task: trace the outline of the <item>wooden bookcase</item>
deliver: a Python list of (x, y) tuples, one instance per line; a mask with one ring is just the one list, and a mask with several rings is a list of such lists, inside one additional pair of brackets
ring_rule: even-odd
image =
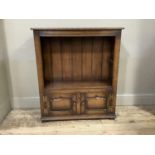
[(122, 28), (81, 28), (73, 29), (69, 28), (65, 29), (60, 29), (33, 28), (35, 46), (37, 66), (38, 73), (39, 85), (41, 112), (41, 117), (42, 121), (57, 120), (82, 119), (112, 118), (115, 118), (115, 110), (117, 87), (117, 82), (118, 68), (121, 33)]

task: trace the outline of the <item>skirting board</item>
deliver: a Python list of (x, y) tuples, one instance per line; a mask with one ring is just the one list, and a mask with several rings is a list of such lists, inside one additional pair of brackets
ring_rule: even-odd
[[(123, 106), (128, 105), (154, 105), (155, 103), (155, 94), (118, 94), (117, 97), (117, 105), (125, 105)], [(39, 97), (14, 97), (13, 100), (13, 106), (12, 104), (13, 109), (22, 109), (39, 108), (40, 106), (39, 101)]]

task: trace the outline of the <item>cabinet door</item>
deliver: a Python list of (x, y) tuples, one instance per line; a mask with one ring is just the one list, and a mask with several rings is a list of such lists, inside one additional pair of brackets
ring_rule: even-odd
[(103, 92), (98, 92), (94, 93), (85, 93), (81, 94), (81, 114), (105, 114), (107, 111), (107, 95)]
[(56, 94), (54, 94), (50, 97), (46, 97), (45, 104), (44, 102), (45, 108), (45, 115), (50, 116), (59, 116), (72, 115), (76, 114), (76, 96), (71, 94), (60, 94), (62, 95)]

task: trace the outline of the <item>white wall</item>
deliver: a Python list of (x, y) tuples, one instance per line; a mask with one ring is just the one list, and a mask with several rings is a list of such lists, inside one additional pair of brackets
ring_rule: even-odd
[(132, 104), (155, 104), (155, 73), (154, 69), (155, 47), (155, 20), (5, 20), (4, 22), (6, 39), (9, 61), (11, 80), (13, 103), (13, 108), (39, 107), (39, 99), (37, 74), (34, 48), (33, 35), (30, 29), (32, 27), (126, 27), (122, 34), (122, 39), (120, 61), (119, 73), (118, 94), (118, 99), (117, 104), (129, 105)]
[(4, 21), (0, 20), (0, 122), (2, 121), (11, 109), (10, 98), (8, 82), (7, 73), (8, 75), (7, 70), (7, 56), (5, 44), (5, 40), (3, 27), (3, 22)]

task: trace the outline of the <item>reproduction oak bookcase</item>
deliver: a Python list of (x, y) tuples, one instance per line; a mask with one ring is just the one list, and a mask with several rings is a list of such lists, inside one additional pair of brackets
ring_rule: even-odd
[(32, 28), (34, 35), (34, 39), (36, 55), (37, 66), (39, 85), (41, 112), (41, 117), (42, 121), (59, 120), (82, 119), (95, 119), (104, 118), (115, 119), (115, 111), (117, 87), (118, 66), (119, 60), (119, 52), (120, 48), (121, 32), (123, 28)]

